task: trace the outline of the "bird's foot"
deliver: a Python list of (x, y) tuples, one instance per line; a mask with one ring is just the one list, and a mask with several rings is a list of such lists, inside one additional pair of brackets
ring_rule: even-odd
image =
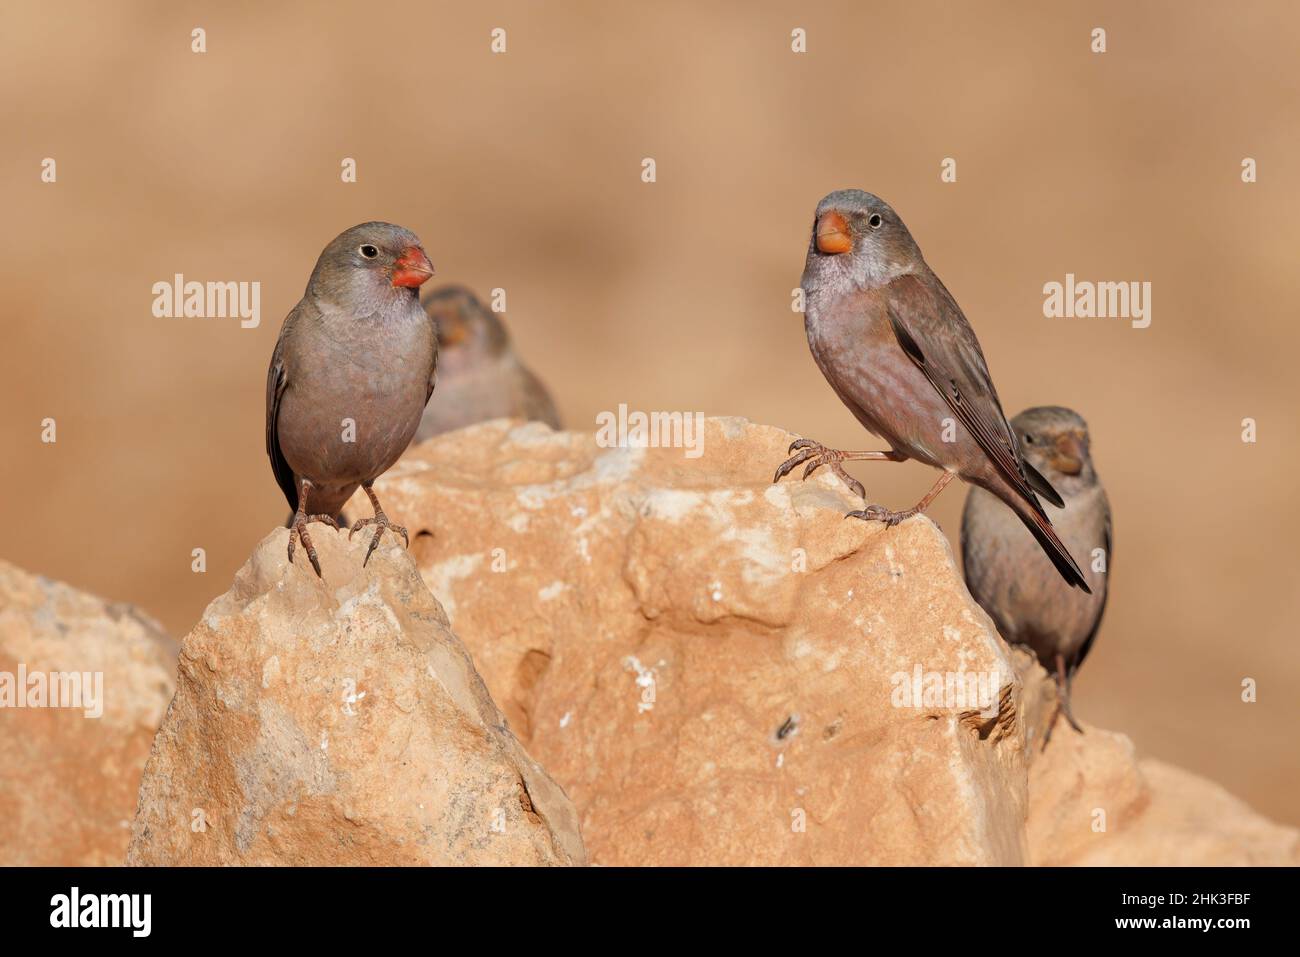
[(365, 557), (363, 561), (363, 568), (368, 562), (369, 558), (377, 547), (385, 528), (401, 535), (409, 549), (409, 538), (407, 530), (401, 526), (392, 524), (382, 510), (377, 510), (373, 518), (360, 519), (354, 523), (349, 532), (349, 541), (354, 533), (367, 526), (372, 525), (376, 527)]
[(944, 471), (936, 483), (915, 506), (901, 511), (894, 511), (880, 505), (872, 504), (863, 509), (847, 513), (845, 517), (853, 517), (868, 521), (880, 521), (888, 527), (892, 527), (909, 518), (922, 513), (952, 480), (956, 473)]
[(290, 528), (290, 533), (287, 552), (289, 562), (293, 563), (295, 551), (295, 537), (300, 540), (318, 577), (323, 577), (315, 548), (307, 532), (307, 524), (314, 521), (329, 525), (339, 531), (339, 526), (336, 520), (331, 516), (319, 514), (309, 516), (303, 513), (295, 513)]
[(1042, 750), (1045, 750), (1052, 736), (1053, 729), (1058, 721), (1063, 715), (1074, 731), (1082, 735), (1084, 731), (1074, 718), (1070, 710), (1068, 702), (1063, 704), (1058, 702), (1043, 737)]
[(906, 519), (918, 514), (920, 510), (916, 508), (911, 508), (900, 511), (895, 511), (878, 504), (871, 504), (864, 509), (848, 512), (844, 518), (854, 517), (865, 521), (880, 521), (887, 527), (893, 527)]
[(1064, 716), (1071, 727), (1080, 735), (1085, 732), (1072, 714), (1070, 694), (1071, 677), (1068, 673), (1063, 656), (1058, 654), (1056, 679), (1057, 687), (1056, 706), (1044, 735), (1043, 748), (1045, 749), (1051, 738), (1052, 732), (1059, 718)]
[(819, 443), (809, 439), (799, 439), (790, 445), (788, 452), (793, 453), (776, 471), (773, 482), (778, 482), (800, 464), (806, 464), (802, 477), (805, 481), (820, 467), (826, 466), (860, 498), (865, 498), (865, 490), (861, 483), (847, 473), (842, 464), (848, 454), (842, 451), (828, 448)]
[(1059, 714), (1064, 716), (1072, 728), (1079, 733), (1083, 735), (1084, 731), (1073, 715), (1068, 697), (1058, 705), (1058, 710)]

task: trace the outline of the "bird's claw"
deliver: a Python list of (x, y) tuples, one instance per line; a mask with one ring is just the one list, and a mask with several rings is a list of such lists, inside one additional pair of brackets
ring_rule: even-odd
[[(796, 467), (804, 462), (815, 454), (813, 450), (804, 448), (804, 450), (792, 456), (780, 465), (776, 471), (774, 476), (773, 483), (777, 483), (786, 475)], [(792, 444), (791, 451), (795, 448)]]
[(377, 547), (385, 529), (401, 535), (407, 548), (409, 549), (409, 538), (407, 530), (401, 526), (392, 524), (384, 513), (380, 510), (374, 517), (357, 520), (349, 531), (349, 541), (358, 530), (370, 525), (376, 526), (375, 532), (372, 538), (363, 561), (363, 567), (367, 565), (369, 559)]
[(1057, 706), (1054, 710), (1044, 735), (1041, 750), (1045, 750), (1052, 737), (1052, 733), (1058, 720), (1064, 716), (1069, 724), (1078, 734), (1085, 734), (1084, 730), (1072, 715), (1068, 702), (1064, 704), (1058, 701)]
[(312, 521), (317, 521), (333, 526), (336, 530), (340, 527), (332, 517), (323, 515), (316, 515), (308, 516), (299, 512), (295, 517), (291, 527), (287, 550), (289, 563), (293, 563), (295, 551), (295, 538), (300, 539), (318, 579), (323, 577), (316, 550), (307, 532), (307, 524)]
[(1056, 684), (1056, 705), (1043, 738), (1043, 748), (1045, 749), (1052, 736), (1052, 732), (1059, 718), (1064, 716), (1071, 727), (1079, 734), (1083, 734), (1084, 730), (1073, 716), (1071, 705), (1071, 677), (1064, 656), (1058, 652), (1056, 659), (1055, 666)]
[(880, 521), (887, 527), (893, 527), (916, 513), (914, 509), (910, 509), (902, 511), (894, 511), (877, 504), (872, 504), (863, 509), (848, 512), (844, 518), (854, 517), (865, 521)]
[(844, 469), (842, 463), (845, 454), (839, 450), (829, 449), (819, 443), (809, 439), (798, 439), (790, 445), (787, 451), (794, 454), (777, 468), (773, 482), (778, 482), (800, 464), (806, 464), (802, 477), (805, 481), (819, 468), (826, 466), (860, 498), (865, 498), (865, 488)]
[(1084, 730), (1077, 721), (1073, 715), (1068, 699), (1066, 699), (1060, 707), (1060, 712), (1066, 719), (1072, 728), (1078, 733), (1083, 734)]

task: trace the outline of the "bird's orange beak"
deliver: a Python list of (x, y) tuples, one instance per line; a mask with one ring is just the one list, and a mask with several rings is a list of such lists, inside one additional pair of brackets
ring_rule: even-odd
[(816, 229), (816, 246), (819, 252), (830, 255), (845, 253), (852, 249), (852, 241), (846, 220), (838, 211), (830, 210), (818, 218)]
[(419, 246), (411, 246), (406, 248), (394, 263), (391, 284), (395, 287), (417, 288), (433, 276), (434, 268), (424, 251)]
[(1054, 440), (1054, 452), (1051, 461), (1052, 468), (1065, 475), (1078, 475), (1082, 470), (1085, 453), (1082, 444), (1081, 436), (1073, 432), (1064, 432)]

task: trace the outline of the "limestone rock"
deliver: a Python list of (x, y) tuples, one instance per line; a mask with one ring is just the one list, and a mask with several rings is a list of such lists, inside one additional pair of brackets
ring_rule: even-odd
[[(689, 459), (681, 448), (600, 448), (593, 436), (497, 421), (438, 438), (412, 449), (376, 487), (387, 510), (412, 530), (412, 552), (516, 731), (574, 799), (593, 863), (612, 864), (1013, 864), (1025, 861), (1026, 765), (1016, 683), (1006, 648), (963, 586), (944, 536), (924, 517), (890, 529), (843, 518), (855, 500), (833, 476), (770, 484), (792, 436), (738, 419), (709, 419), (701, 457)], [(987, 709), (975, 697), (901, 706), (897, 694), (951, 674), (987, 677)], [(350, 505), (355, 514), (370, 514), (359, 498)]]
[(145, 770), (128, 860), (132, 864), (291, 864), (295, 865), (500, 864), (568, 864), (585, 862), (574, 811), (565, 795), (517, 742), (403, 547), (388, 536), (363, 569), (366, 535), (352, 541), (323, 525), (311, 525), (325, 577), (318, 579), (300, 550), (294, 566), (286, 561), (287, 530), (278, 529), (260, 544), (227, 593), (215, 600), (182, 644), (177, 689)]
[[(1217, 784), (1156, 760), (1139, 758), (1129, 737), (1083, 724), (1084, 734), (1075, 733), (1064, 721), (1058, 721), (1048, 748), (1031, 747), (1030, 799), (1027, 823), (1030, 863), (1043, 865), (1172, 866), (1294, 866), (1300, 863), (1300, 831), (1269, 822)], [(1026, 691), (1026, 724), (1039, 740), (1055, 704), (1054, 685), (1033, 656), (1016, 649), (1014, 658)]]
[[(387, 511), (411, 529), (413, 555), (518, 735), (574, 798), (592, 861), (601, 864), (820, 864), (1237, 863), (1295, 860), (1295, 831), (1265, 822), (1212, 784), (1135, 756), (1128, 738), (1091, 729), (1083, 738), (1061, 725), (1046, 753), (1039, 747), (1054, 688), (1043, 672), (1016, 674), (1020, 652), (1008, 649), (964, 588), (943, 535), (924, 517), (891, 529), (842, 518), (858, 501), (830, 474), (769, 484), (793, 435), (738, 419), (709, 419), (697, 458), (680, 448), (601, 448), (592, 434), (556, 433), (539, 424), (488, 422), (414, 447), (377, 485)], [(935, 678), (991, 676), (992, 708), (921, 696), (919, 707), (896, 696), (917, 672), (923, 689)], [(1108, 837), (1098, 841), (1089, 812), (1108, 808)], [(348, 507), (353, 516), (371, 514), (360, 494)]]
[[(0, 866), (105, 866), (123, 864), (141, 775), (154, 736), (172, 693), (177, 647), (155, 622), (131, 606), (108, 602), (0, 561), (0, 821)], [(57, 701), (81, 706), (49, 707)]]

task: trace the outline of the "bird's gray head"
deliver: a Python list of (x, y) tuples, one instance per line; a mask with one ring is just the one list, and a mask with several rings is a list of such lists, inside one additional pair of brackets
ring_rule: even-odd
[(418, 295), (418, 287), (432, 276), (433, 268), (417, 236), (405, 228), (385, 222), (368, 222), (348, 229), (335, 238), (321, 253), (308, 285), (308, 294), (336, 305), (358, 308), (365, 306), (377, 307), (384, 302), (403, 296), (412, 297)]
[(873, 194), (858, 189), (846, 189), (829, 193), (818, 205), (808, 247), (805, 275), (840, 284), (849, 282), (859, 287), (874, 287), (924, 267), (923, 257), (906, 226), (889, 204)]
[(1098, 481), (1090, 457), (1090, 440), (1087, 425), (1082, 417), (1070, 409), (1058, 406), (1028, 408), (1011, 420), (1022, 454), (1065, 498), (1091, 486)]
[(462, 355), (469, 361), (501, 355), (508, 347), (508, 336), (504, 326), (497, 315), (485, 307), (472, 291), (462, 286), (450, 285), (434, 289), (423, 301), (424, 309), (435, 323), (441, 355), (444, 361), (456, 361), (456, 357)]

